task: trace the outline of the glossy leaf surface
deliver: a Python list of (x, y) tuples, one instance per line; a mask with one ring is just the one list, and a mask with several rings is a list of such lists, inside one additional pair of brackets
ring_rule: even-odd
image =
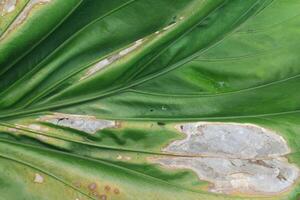
[[(299, 59), (300, 45), (300, 2), (296, 0), (143, 0), (31, 0), (27, 1), (1, 0), (0, 8), (0, 200), (51, 200), (58, 199), (83, 200), (88, 199), (119, 200), (169, 200), (272, 199), (298, 200), (300, 187), (298, 175), (292, 180), (269, 162), (285, 163), (291, 174), (300, 168), (300, 141), (298, 137), (300, 130), (300, 92), (300, 63)], [(182, 146), (182, 152), (174, 150), (174, 145), (189, 137), (186, 125), (203, 122), (205, 127), (196, 125), (196, 135), (229, 132), (230, 139), (220, 139), (220, 149), (212, 154), (210, 148), (204, 151), (190, 152), (198, 143), (190, 143), (188, 148)], [(241, 171), (232, 176), (212, 175), (206, 178), (203, 172), (196, 172), (202, 159), (217, 159), (223, 159), (220, 169), (226, 171), (227, 162), (247, 162), (247, 166), (254, 166), (250, 174)], [(265, 157), (253, 157), (236, 150), (243, 144), (247, 144), (246, 149), (267, 147), (272, 152)], [(275, 170), (274, 183), (268, 182), (258, 171)], [(280, 154), (272, 148), (272, 136), (278, 148), (286, 141), (287, 152)], [(181, 159), (191, 162), (190, 167), (171, 163)], [(260, 137), (249, 145), (255, 135), (267, 135), (266, 144)], [(269, 187), (256, 188), (256, 178)], [(277, 183), (288, 186), (277, 190)], [(211, 148), (218, 149), (218, 144), (214, 143)], [(168, 163), (162, 164), (161, 159), (166, 159)], [(248, 130), (251, 134), (244, 138)]]

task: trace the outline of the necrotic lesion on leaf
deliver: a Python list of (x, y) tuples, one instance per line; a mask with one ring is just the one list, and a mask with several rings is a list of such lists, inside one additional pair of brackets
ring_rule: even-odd
[(83, 80), (93, 75), (94, 74), (110, 65), (116, 61), (127, 55), (136, 49), (140, 46), (141, 46), (144, 40), (145, 39), (141, 39), (136, 41), (128, 47), (115, 54), (112, 55), (102, 60), (101, 60), (89, 68), (84, 76), (81, 77), (80, 80)]
[[(7, 34), (8, 34), (12, 31), (17, 27), (23, 23), (30, 14), (35, 7), (46, 4), (51, 2), (51, 0), (30, 0), (27, 4), (23, 10), (17, 17), (9, 27), (6, 31), (0, 38), (0, 40), (5, 38)], [(0, 14), (2, 15), (6, 13), (12, 12), (15, 9), (17, 1), (7, 0), (8, 1), (4, 1), (4, 6), (1, 14), (1, 10), (0, 10)], [(1, 9), (1, 6), (0, 8)]]
[(4, 0), (0, 2), (0, 15), (3, 16), (15, 10), (16, 4), (16, 0)]
[(288, 162), (284, 156), (290, 153), (290, 149), (285, 141), (281, 136), (270, 130), (251, 124), (223, 123), (211, 123), (201, 122), (197, 123), (189, 123), (176, 126), (180, 131), (186, 135), (185, 139), (173, 142), (162, 150), (175, 156), (168, 156), (151, 159), (153, 162), (158, 163), (166, 167), (175, 168), (191, 169), (197, 174), (200, 179), (205, 180), (214, 184), (210, 189), (211, 192), (224, 193), (228, 194), (236, 192), (248, 194), (264, 194), (268, 195), (285, 191), (295, 183), (299, 175), (299, 169), (294, 165)]
[(52, 115), (47, 115), (39, 118), (39, 121), (47, 122), (51, 123), (55, 125), (67, 127), (75, 129), (86, 132), (87, 133), (93, 134), (100, 130), (107, 128), (114, 128), (118, 126), (118, 124), (116, 121), (99, 119), (93, 116), (77, 115), (73, 115), (60, 113), (56, 113)]
[(111, 55), (106, 58), (102, 59), (90, 67), (88, 69), (84, 75), (80, 78), (80, 81), (88, 78), (92, 76), (98, 72), (113, 64), (113, 63), (119, 61), (117, 60), (122, 60), (124, 57), (129, 55), (147, 43), (155, 42), (157, 38), (164, 34), (167, 34), (170, 29), (174, 28), (177, 24), (179, 22), (183, 21), (185, 17), (181, 16), (177, 22), (174, 22), (155, 32), (143, 38), (137, 40), (129, 45), (128, 47), (124, 48), (117, 52)]

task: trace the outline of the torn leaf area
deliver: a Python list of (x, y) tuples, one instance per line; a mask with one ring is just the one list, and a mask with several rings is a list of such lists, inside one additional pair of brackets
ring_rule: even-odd
[(299, 175), (299, 169), (294, 165), (289, 163), (285, 157), (290, 151), (287, 144), (283, 138), (270, 130), (265, 129), (251, 124), (223, 123), (209, 123), (199, 122), (197, 123), (189, 123), (177, 126), (180, 131), (186, 135), (185, 139), (173, 142), (166, 147), (163, 151), (176, 156), (169, 156), (152, 159), (156, 162), (166, 167), (182, 169), (189, 169), (193, 171), (198, 175), (199, 179), (207, 181), (211, 183), (210, 192), (230, 194), (235, 193), (254, 194), (269, 195), (285, 191), (295, 183)]
[(91, 134), (95, 134), (98, 131), (107, 128), (114, 128), (118, 126), (116, 121), (107, 120), (99, 119), (93, 116), (75, 115), (64, 114), (60, 113), (56, 113), (53, 115), (48, 115), (42, 117), (38, 120), (51, 123), (55, 125), (67, 127), (75, 129), (86, 132)]

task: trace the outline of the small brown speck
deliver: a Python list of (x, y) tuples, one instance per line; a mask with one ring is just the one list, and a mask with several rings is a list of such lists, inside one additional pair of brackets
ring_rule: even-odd
[(111, 187), (107, 185), (105, 187), (105, 191), (109, 192), (111, 189)]
[(107, 196), (105, 195), (100, 195), (100, 199), (103, 200), (107, 200)]
[(115, 194), (119, 194), (120, 192), (118, 188), (115, 188), (114, 191)]
[(94, 190), (97, 188), (97, 184), (96, 183), (92, 183), (88, 185), (88, 188), (93, 191)]

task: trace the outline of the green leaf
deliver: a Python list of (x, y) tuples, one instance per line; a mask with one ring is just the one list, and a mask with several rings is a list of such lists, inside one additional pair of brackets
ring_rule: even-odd
[(0, 4), (0, 167), (0, 200), (26, 200), (62, 199), (79, 200), (91, 199), (112, 200), (116, 199), (133, 200), (176, 200), (264, 199), (297, 200), (300, 196), (299, 176), (300, 172), (300, 141), (298, 137), (300, 129), (299, 58), (300, 36), (300, 2), (296, 0), (188, 0), (100, 0), (31, 0), (27, 1), (3, 0)]

